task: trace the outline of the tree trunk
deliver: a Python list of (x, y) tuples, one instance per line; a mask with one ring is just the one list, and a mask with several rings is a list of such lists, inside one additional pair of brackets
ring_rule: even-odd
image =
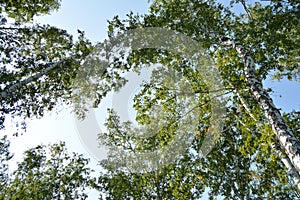
[[(282, 162), (286, 167), (290, 176), (291, 176), (299, 191), (300, 191), (300, 176), (298, 172), (291, 162), (289, 158), (278, 149), (276, 147), (274, 144), (272, 144), (270, 145), (274, 153), (280, 158)], [(238, 96), (238, 97), (240, 100), (242, 105), (250, 116), (255, 122), (259, 123), (259, 121), (252, 115), (251, 110), (247, 105), (242, 96), (241, 96), (237, 90), (235, 91)], [(242, 123), (241, 121), (240, 123)]]
[[(229, 38), (222, 38), (221, 40), (224, 45), (232, 46), (239, 54), (243, 58), (244, 62), (244, 71), (245, 79), (248, 85), (249, 85), (249, 89), (252, 94), (256, 100), (259, 104), (270, 124), (274, 132), (282, 147), (290, 161), (297, 171), (299, 176), (300, 168), (300, 143), (299, 139), (295, 137), (291, 130), (288, 126), (284, 121), (282, 116), (279, 111), (275, 106), (272, 99), (269, 95), (263, 88), (262, 81), (258, 80), (255, 72), (255, 68), (253, 60), (250, 55), (243, 46), (238, 44), (233, 40)], [(299, 185), (299, 182), (295, 184)], [(284, 162), (285, 164), (288, 162)]]
[(26, 85), (31, 82), (37, 79), (38, 79), (47, 73), (51, 71), (59, 65), (63, 63), (65, 61), (60, 61), (58, 62), (53, 64), (43, 70), (43, 71), (29, 77), (19, 82), (15, 83), (10, 86), (7, 86), (0, 94), (0, 100), (7, 98), (8, 96), (25, 85)]
[(278, 149), (277, 150), (274, 144), (271, 145), (271, 146), (274, 151), (279, 157), (284, 164), (287, 168), (288, 172), (291, 176), (292, 177), (294, 182), (299, 190), (300, 192), (300, 176), (298, 172), (294, 166), (293, 165), (289, 158)]

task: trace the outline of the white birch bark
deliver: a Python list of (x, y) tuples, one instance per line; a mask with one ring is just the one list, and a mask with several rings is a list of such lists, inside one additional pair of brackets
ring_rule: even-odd
[(53, 64), (43, 70), (43, 71), (29, 77), (23, 80), (13, 84), (11, 86), (7, 86), (0, 94), (0, 100), (3, 99), (7, 98), (8, 96), (12, 94), (17, 90), (31, 82), (38, 79), (47, 73), (51, 71), (59, 65), (63, 63), (65, 61), (60, 61), (58, 62)]
[[(300, 176), (298, 172), (294, 166), (293, 165), (289, 158), (278, 149), (276, 148), (274, 144), (272, 144), (270, 145), (273, 151), (280, 159), (287, 169), (289, 174), (292, 178), (299, 191), (300, 191)], [(251, 110), (246, 103), (243, 98), (239, 93), (237, 90), (235, 90), (236, 94), (237, 94), (239, 99), (241, 102), (241, 103), (249, 115), (255, 122), (259, 123), (259, 122), (254, 116), (251, 112)], [(244, 123), (240, 121), (239, 121), (242, 125)], [(238, 121), (238, 117), (236, 115), (236, 117)], [(246, 126), (245, 124), (244, 126)], [(251, 131), (250, 129), (249, 131)]]
[(300, 190), (300, 176), (298, 172), (293, 165), (289, 158), (278, 149), (277, 150), (274, 144), (271, 145), (271, 146), (277, 156), (279, 156), (279, 157), (284, 164), (287, 168), (288, 172), (292, 178), (298, 189)]
[(257, 79), (255, 72), (255, 68), (253, 60), (250, 55), (243, 46), (238, 44), (233, 40), (229, 38), (222, 38), (221, 40), (224, 45), (232, 46), (239, 54), (243, 58), (245, 66), (244, 67), (244, 71), (245, 79), (249, 86), (250, 91), (259, 104), (270, 124), (274, 132), (282, 147), (290, 161), (297, 171), (299, 176), (300, 168), (300, 143), (299, 139), (295, 137), (291, 130), (288, 126), (284, 121), (279, 111), (275, 106), (272, 99), (269, 95), (263, 88), (262, 82)]

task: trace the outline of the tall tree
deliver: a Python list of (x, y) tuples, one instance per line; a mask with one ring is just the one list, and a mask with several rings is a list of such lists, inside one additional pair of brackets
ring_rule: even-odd
[[(106, 145), (113, 148), (108, 160), (102, 162), (105, 172), (101, 173), (99, 181), (100, 191), (106, 194), (106, 199), (124, 199), (128, 198), (141, 199), (153, 198), (158, 199), (197, 199), (202, 198), (206, 188), (210, 188), (210, 196), (214, 197), (220, 195), (229, 199), (255, 199), (259, 197), (263, 199), (296, 199), (298, 195), (297, 190), (287, 177), (286, 170), (278, 155), (274, 154), (270, 144), (274, 142), (274, 136), (269, 126), (264, 121), (259, 125), (247, 112), (236, 95), (230, 102), (233, 106), (228, 107), (223, 130), (220, 139), (210, 153), (204, 158), (197, 153), (209, 147), (204, 142), (208, 135), (209, 117), (205, 118), (200, 114), (210, 116), (209, 103), (199, 105), (199, 109), (193, 109), (199, 115), (199, 131), (189, 147), (170, 163), (150, 172), (136, 173), (134, 170), (138, 164), (148, 163), (147, 158), (132, 161), (129, 156), (123, 156), (129, 152), (142, 153), (146, 150), (154, 151), (172, 142), (172, 138), (181, 133), (177, 123), (176, 113), (170, 108), (174, 108), (177, 112), (183, 103), (177, 98), (164, 98), (164, 96), (172, 96), (175, 90), (160, 90), (166, 85), (160, 85), (160, 78), (154, 76), (155, 86), (149, 87), (151, 92), (146, 95), (147, 89), (138, 94), (137, 101), (139, 108), (138, 116), (142, 115), (147, 125), (157, 133), (148, 138), (140, 137), (139, 130), (137, 132), (127, 121), (122, 125), (116, 113), (111, 112), (106, 124), (109, 131), (100, 135), (100, 141)], [(162, 105), (169, 109), (164, 111), (165, 116), (170, 116), (169, 120), (162, 118), (151, 108), (151, 114), (145, 114), (144, 107), (149, 109), (149, 105), (156, 101), (159, 96), (163, 102)], [(259, 105), (252, 108), (255, 112), (260, 112)], [(295, 123), (298, 117), (294, 116), (290, 118)], [(206, 93), (204, 89), (203, 94), (199, 96), (205, 97)], [(159, 156), (157, 161), (162, 162)], [(190, 130), (185, 125), (185, 130)], [(123, 155), (117, 154), (118, 150)], [(137, 162), (135, 165), (129, 162)], [(293, 125), (296, 130), (298, 126)], [(174, 148), (179, 148), (180, 144)], [(157, 155), (163, 157), (163, 154)], [(161, 129), (158, 127), (166, 127)]]
[[(175, 193), (187, 193), (191, 192), (196, 195), (185, 198), (199, 198), (206, 187), (210, 187), (210, 194), (211, 198), (221, 194), (225, 199), (297, 199), (299, 195), (295, 185), (299, 186), (299, 130), (294, 122), (299, 118), (294, 114), (282, 115), (273, 104), (269, 94), (270, 90), (263, 89), (261, 82), (271, 76), (278, 79), (287, 78), (291, 80), (299, 80), (299, 71), (298, 52), (300, 48), (299, 37), (299, 14), (300, 3), (296, 1), (271, 1), (263, 5), (259, 3), (248, 5), (243, 1), (233, 1), (232, 3), (242, 3), (247, 12), (241, 14), (237, 14), (220, 4), (213, 1), (193, 1), (177, 0), (173, 1), (155, 0), (150, 7), (149, 14), (142, 16), (130, 14), (126, 20), (121, 20), (117, 17), (110, 21), (109, 34), (112, 40), (118, 33), (123, 33), (134, 28), (159, 27), (173, 30), (184, 34), (200, 43), (205, 50), (205, 54), (212, 57), (221, 74), (225, 88), (234, 90), (227, 98), (227, 111), (224, 127), (219, 141), (212, 152), (206, 158), (200, 158), (191, 154), (192, 150), (187, 150), (186, 156), (174, 163), (173, 169), (177, 169), (181, 176), (178, 181), (189, 181), (192, 186), (188, 189), (176, 188), (170, 189), (172, 195), (168, 196), (167, 188), (176, 185), (175, 175), (171, 175), (169, 182), (159, 181), (154, 185), (151, 180), (158, 176), (169, 177), (167, 172), (163, 170), (140, 175), (127, 172), (116, 171), (105, 161), (102, 165), (110, 172), (100, 177), (103, 188), (108, 194), (109, 199), (144, 198), (153, 191), (161, 191), (165, 196), (155, 197), (160, 199), (169, 198), (178, 199)], [(154, 63), (160, 63), (173, 66), (176, 70), (184, 69), (188, 66), (193, 69), (192, 63), (186, 64), (173, 62), (181, 59), (175, 54), (159, 49), (140, 49), (122, 55), (107, 66), (106, 73), (100, 72), (102, 77), (106, 78), (106, 82), (95, 86), (100, 94), (106, 94), (109, 89), (117, 89), (125, 83), (121, 75), (122, 71), (131, 69), (138, 70), (145, 64)], [(118, 122), (117, 117), (113, 115), (108, 124), (108, 132), (103, 135), (101, 139), (115, 146), (120, 146), (126, 149), (131, 142), (136, 142), (127, 123), (122, 125)], [(150, 85), (144, 88), (145, 92), (136, 99), (141, 105), (136, 107), (140, 119), (147, 119), (152, 103), (163, 103), (166, 95), (154, 95), (167, 93), (163, 86)], [(172, 135), (176, 135), (176, 127), (172, 130), (159, 133), (168, 136), (166, 141), (160, 140), (140, 141), (132, 147), (147, 146), (158, 146), (171, 141)], [(194, 74), (194, 79), (186, 72), (186, 78), (196, 85), (200, 77)], [(197, 152), (203, 141), (195, 139), (193, 148)], [(120, 190), (115, 184), (118, 180), (124, 180), (130, 187), (120, 184)], [(184, 171), (186, 165), (192, 166), (192, 172)], [(97, 95), (96, 104), (100, 102), (102, 95)], [(145, 180), (137, 185), (132, 185), (137, 180)], [(175, 111), (169, 108), (168, 112), (176, 116)], [(114, 43), (102, 46), (109, 49)], [(295, 182), (288, 178), (288, 172)], [(135, 194), (132, 187), (140, 192)], [(196, 174), (198, 179), (190, 179)], [(204, 112), (210, 113), (209, 107)]]
[(1, 54), (0, 63), (0, 99), (1, 103), (0, 110), (0, 126), (2, 127), (6, 115), (27, 117), (36, 116), (42, 116), (45, 110), (51, 110), (57, 104), (63, 102), (67, 103), (71, 101), (72, 81), (76, 75), (76, 71), (80, 65), (80, 61), (91, 51), (91, 44), (84, 36), (81, 31), (78, 38), (75, 42), (73, 36), (69, 34), (64, 30), (48, 25), (41, 25), (34, 22), (33, 17), (43, 14), (48, 14), (52, 11), (58, 9), (60, 5), (60, 1), (56, 0), (37, 1), (27, 0), (25, 1), (1, 1), (0, 6), (1, 11), (0, 18), (0, 50)]

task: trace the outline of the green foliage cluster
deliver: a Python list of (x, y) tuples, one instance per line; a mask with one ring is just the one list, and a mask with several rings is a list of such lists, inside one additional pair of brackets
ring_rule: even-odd
[(1, 176), (0, 199), (13, 199), (11, 200), (23, 199), (86, 199), (87, 195), (84, 189), (95, 187), (95, 179), (89, 175), (92, 171), (88, 166), (89, 160), (84, 158), (81, 154), (74, 153), (71, 155), (68, 153), (64, 143), (62, 141), (61, 143), (47, 146), (38, 146), (25, 151), (23, 161), (18, 163), (17, 169), (12, 172), (7, 170), (9, 162), (13, 157), (9, 152), (9, 146), (10, 144), (6, 137), (2, 137), (0, 145), (1, 151), (1, 160), (2, 166), (0, 170)]
[(61, 0), (34, 0), (36, 1), (28, 0), (23, 1), (19, 0), (2, 0), (1, 3), (1, 13), (6, 13), (8, 17), (14, 18), (15, 19), (19, 22), (27, 22), (31, 20), (34, 16), (38, 16), (43, 14), (47, 14), (51, 12), (59, 9)]

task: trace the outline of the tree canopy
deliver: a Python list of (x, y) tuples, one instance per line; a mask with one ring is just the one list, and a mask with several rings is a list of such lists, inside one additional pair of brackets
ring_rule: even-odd
[[(244, 6), (245, 12), (237, 13), (215, 1), (194, 1), (176, 0), (172, 1), (156, 0), (152, 3), (148, 14), (142, 15), (129, 14), (123, 21), (116, 16), (109, 24), (109, 34), (111, 41), (118, 35), (138, 28), (157, 27), (175, 31), (182, 33), (201, 44), (205, 54), (212, 57), (222, 77), (224, 94), (229, 91), (230, 95), (225, 95), (226, 107), (223, 129), (220, 137), (213, 149), (206, 157), (197, 156), (192, 152), (198, 152), (203, 142), (201, 138), (207, 131), (210, 121), (198, 115), (198, 126), (199, 136), (194, 138), (192, 144), (183, 155), (171, 164), (155, 171), (143, 173), (135, 173), (117, 168), (114, 162), (121, 165), (114, 148), (111, 152), (111, 158), (102, 162), (102, 165), (109, 173), (102, 173), (99, 180), (102, 193), (106, 193), (108, 199), (146, 199), (150, 198), (159, 199), (200, 199), (208, 187), (210, 199), (220, 196), (226, 199), (295, 199), (299, 198), (297, 186), (299, 182), (299, 167), (291, 162), (293, 157), (286, 157), (286, 147), (282, 145), (276, 124), (273, 127), (273, 110), (280, 119), (281, 126), (288, 127), (293, 131), (286, 132), (292, 135), (298, 162), (299, 134), (298, 126), (294, 122), (300, 119), (297, 111), (280, 115), (277, 108), (264, 105), (265, 101), (270, 101), (270, 105), (274, 105), (269, 97), (270, 89), (264, 87), (256, 97), (256, 87), (262, 87), (261, 81), (271, 77), (279, 79), (299, 80), (299, 11), (300, 3), (295, 1), (271, 1), (264, 4), (260, 3), (247, 4), (243, 1), (232, 1), (232, 6), (239, 2)], [(179, 96), (173, 95), (172, 101), (168, 101), (173, 92), (155, 75), (154, 81), (142, 86), (141, 92), (135, 96), (135, 107), (137, 111), (137, 121), (149, 128), (157, 127), (151, 121), (157, 121), (164, 124), (166, 128), (156, 133), (155, 137), (151, 137), (137, 141), (135, 137), (136, 133), (128, 122), (122, 124), (115, 113), (111, 112), (107, 122), (108, 131), (99, 136), (104, 144), (115, 147), (121, 152), (142, 152), (159, 148), (171, 142), (178, 132), (178, 116)], [(110, 54), (112, 62), (105, 67), (108, 72), (113, 71), (106, 80), (106, 87), (101, 86), (97, 92), (101, 93), (102, 88), (114, 89), (122, 79), (120, 71), (133, 70), (139, 71), (144, 65), (159, 63), (177, 71), (186, 70), (183, 77), (195, 85), (193, 99), (198, 100), (197, 91), (201, 91), (199, 96), (203, 98), (209, 94), (202, 85), (208, 84), (194, 67), (192, 63), (170, 51), (154, 48), (132, 50), (129, 54)], [(161, 105), (164, 110), (165, 115), (177, 120), (173, 122), (160, 118), (158, 114), (152, 112), (155, 105)], [(198, 102), (198, 108), (208, 116), (212, 115), (209, 103), (205, 104)], [(113, 49), (115, 42), (101, 43), (100, 48), (108, 48)], [(230, 46), (223, 46), (224, 42), (229, 42)], [(152, 74), (160, 74), (157, 70)], [(184, 106), (190, 105), (188, 100)], [(210, 97), (207, 102), (212, 102)]]
[[(95, 187), (101, 192), (100, 199), (199, 199), (207, 193), (210, 200), (220, 196), (224, 199), (299, 199), (300, 180), (299, 157), (300, 116), (298, 110), (285, 114), (274, 106), (270, 97), (271, 89), (263, 87), (262, 81), (268, 78), (294, 80), (299, 81), (299, 61), (300, 3), (296, 0), (274, 0), (249, 4), (242, 0), (232, 0), (230, 7), (213, 0), (152, 0), (148, 14), (142, 15), (130, 13), (123, 20), (117, 16), (108, 22), (108, 40), (93, 46), (80, 30), (77, 41), (64, 30), (48, 25), (41, 25), (34, 22), (33, 17), (58, 9), (61, 1), (50, 0), (5, 1), (0, 3), (0, 53), (0, 125), (2, 129), (6, 115), (27, 117), (42, 116), (44, 112), (61, 103), (74, 103), (75, 111), (80, 117), (84, 117), (86, 99), (92, 99), (96, 108), (110, 91), (119, 91), (126, 83), (125, 72), (132, 71), (139, 73), (141, 69), (158, 63), (163, 66), (154, 69), (149, 82), (141, 84), (141, 90), (134, 96), (134, 107), (137, 112), (136, 121), (142, 128), (136, 128), (132, 122), (122, 122), (116, 112), (111, 108), (105, 124), (107, 131), (98, 135), (100, 143), (111, 148), (107, 159), (100, 162), (102, 169), (97, 180), (89, 176), (90, 170), (87, 166), (88, 160), (77, 154), (67, 155), (64, 143), (52, 145), (48, 154), (43, 145), (26, 151), (24, 159), (12, 175), (8, 174), (8, 162), (12, 157), (8, 150), (9, 142), (4, 138), (0, 142), (1, 162), (1, 198), (62, 199), (86, 198), (84, 188)], [(185, 46), (180, 44), (182, 38), (163, 34), (159, 31), (148, 34), (130, 35), (136, 30), (150, 30), (167, 30), (190, 39), (198, 44), (197, 48), (189, 43)], [(216, 117), (214, 110), (215, 104), (224, 106), (221, 127), (212, 126)], [(178, 51), (147, 46), (147, 40), (154, 38)], [(219, 77), (203, 73), (201, 66), (218, 70)], [(173, 156), (181, 146), (179, 141), (187, 138), (190, 142), (179, 155)], [(237, 4), (243, 5), (244, 12), (233, 12)], [(220, 82), (223, 87), (212, 88), (215, 82)], [(150, 159), (147, 152), (159, 152)], [(128, 34), (125, 41), (117, 37), (123, 34)], [(137, 43), (147, 47), (133, 48)], [(167, 158), (172, 158), (172, 162), (161, 162)], [(148, 132), (148, 137), (143, 137), (144, 130)], [(191, 57), (187, 56), (188, 52), (195, 52)], [(210, 58), (203, 63), (202, 58)]]

